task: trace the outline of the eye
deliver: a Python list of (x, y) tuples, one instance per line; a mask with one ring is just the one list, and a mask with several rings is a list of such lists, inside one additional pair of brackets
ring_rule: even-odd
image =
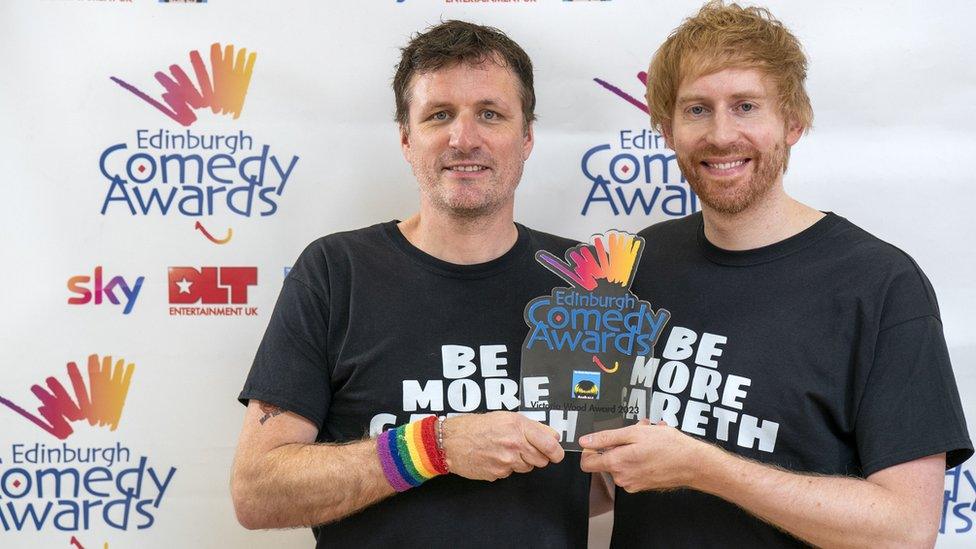
[(499, 114), (493, 111), (487, 110), (482, 113), (482, 117), (487, 120), (495, 120), (499, 118)]
[(705, 113), (705, 108), (700, 105), (695, 105), (688, 108), (688, 113), (694, 116), (699, 116)]
[(744, 103), (739, 106), (740, 110), (744, 112), (750, 112), (756, 109), (756, 105), (750, 103)]
[(442, 121), (446, 120), (448, 119), (448, 115), (446, 111), (439, 111), (435, 113), (430, 117), (431, 120)]

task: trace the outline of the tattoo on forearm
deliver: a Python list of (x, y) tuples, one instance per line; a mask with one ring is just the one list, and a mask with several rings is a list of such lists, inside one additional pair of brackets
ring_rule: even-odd
[(259, 420), (262, 425), (268, 420), (285, 412), (284, 410), (276, 406), (268, 404), (262, 403), (260, 406), (260, 408), (264, 414)]

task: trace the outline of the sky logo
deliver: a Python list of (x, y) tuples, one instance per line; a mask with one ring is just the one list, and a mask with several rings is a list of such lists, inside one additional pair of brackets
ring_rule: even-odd
[(256, 59), (256, 53), (247, 54), (246, 48), (238, 50), (235, 57), (233, 45), (228, 45), (222, 50), (219, 43), (213, 43), (210, 53), (212, 75), (208, 73), (199, 51), (190, 51), (190, 59), (197, 82), (196, 86), (182, 68), (175, 64), (170, 66), (170, 76), (161, 71), (155, 72), (155, 78), (164, 88), (162, 99), (166, 105), (130, 84), (116, 77), (109, 77), (115, 82), (181, 125), (189, 126), (197, 120), (194, 110), (210, 107), (214, 114), (233, 114), (234, 120), (240, 116)]
[(111, 355), (100, 358), (94, 354), (89, 356), (88, 367), (88, 387), (84, 381), (75, 362), (68, 362), (67, 367), (68, 377), (75, 394), (74, 400), (63, 385), (53, 376), (46, 379), (47, 389), (35, 384), (30, 389), (42, 404), (37, 408), (40, 418), (0, 395), (0, 404), (4, 405), (50, 434), (61, 440), (67, 439), (74, 431), (69, 423), (85, 420), (92, 426), (107, 426), (114, 432), (118, 426), (135, 366), (118, 358), (113, 367)]
[[(131, 312), (146, 277), (142, 276), (137, 277), (134, 284), (130, 285), (122, 276), (115, 276), (104, 283), (102, 266), (96, 266), (94, 272), (94, 276), (82, 275), (72, 277), (67, 280), (67, 289), (77, 296), (68, 298), (68, 304), (77, 305), (83, 305), (94, 301), (95, 305), (101, 305), (106, 299), (111, 303), (118, 306), (121, 302), (121, 297), (126, 301), (123, 310), (123, 314), (127, 315)], [(94, 278), (94, 287), (90, 290), (88, 285)]]

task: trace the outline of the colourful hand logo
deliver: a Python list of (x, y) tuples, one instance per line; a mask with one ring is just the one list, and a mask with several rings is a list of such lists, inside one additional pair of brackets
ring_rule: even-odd
[(210, 107), (213, 113), (232, 113), (235, 120), (240, 116), (256, 58), (256, 53), (247, 54), (247, 49), (240, 49), (234, 58), (234, 46), (228, 45), (222, 51), (218, 43), (211, 45), (212, 80), (198, 50), (190, 51), (190, 59), (199, 87), (199, 91), (182, 68), (175, 64), (170, 66), (170, 77), (161, 71), (155, 72), (155, 77), (165, 90), (161, 97), (169, 108), (136, 87), (116, 77), (109, 78), (170, 118), (184, 126), (189, 126), (198, 119), (192, 110)]
[[(594, 81), (605, 88), (641, 110), (645, 113), (649, 113), (649, 109), (647, 104), (637, 99), (613, 85), (599, 78), (594, 78)], [(642, 71), (637, 74), (638, 79), (646, 88), (647, 82), (647, 73)]]
[(597, 287), (600, 280), (623, 287), (629, 288), (635, 270), (640, 258), (643, 240), (637, 236), (615, 231), (608, 231), (604, 234), (592, 236), (593, 245), (580, 244), (566, 251), (566, 263), (547, 251), (540, 251), (536, 253), (537, 260), (552, 272), (576, 287), (592, 291)]
[(106, 356), (100, 361), (98, 355), (89, 355), (88, 369), (90, 392), (81, 376), (76, 362), (67, 363), (68, 376), (75, 394), (75, 401), (55, 377), (46, 378), (47, 390), (38, 385), (33, 385), (31, 390), (41, 403), (37, 410), (44, 419), (35, 416), (9, 400), (0, 396), (0, 403), (32, 422), (45, 431), (62, 440), (67, 439), (74, 431), (69, 423), (86, 419), (90, 425), (109, 426), (113, 432), (118, 426), (135, 366), (120, 359), (112, 366), (112, 357)]

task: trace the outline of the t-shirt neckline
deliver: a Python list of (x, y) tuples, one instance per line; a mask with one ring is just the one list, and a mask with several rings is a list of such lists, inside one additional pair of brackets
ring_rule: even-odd
[(517, 239), (513, 246), (499, 257), (484, 263), (466, 265), (456, 264), (442, 260), (427, 253), (414, 246), (403, 234), (398, 227), (399, 220), (395, 219), (381, 225), (383, 230), (395, 247), (413, 260), (429, 270), (446, 276), (458, 278), (484, 278), (505, 270), (517, 264), (519, 260), (530, 249), (530, 236), (527, 228), (518, 223), (514, 223), (517, 229)]
[(714, 263), (731, 266), (751, 266), (776, 260), (806, 248), (824, 236), (834, 227), (844, 219), (832, 212), (824, 212), (825, 216), (806, 229), (784, 240), (765, 246), (748, 250), (727, 250), (716, 246), (707, 239), (704, 232), (704, 217), (700, 216), (697, 232), (697, 238), (700, 249), (706, 258)]

